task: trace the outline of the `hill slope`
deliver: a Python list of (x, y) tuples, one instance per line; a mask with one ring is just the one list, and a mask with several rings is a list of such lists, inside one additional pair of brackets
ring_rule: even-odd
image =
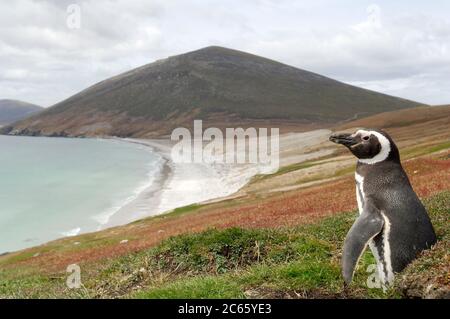
[(339, 126), (338, 129), (343, 129), (355, 127), (372, 127), (383, 128), (408, 127), (422, 123), (422, 124), (431, 122), (444, 124), (446, 127), (449, 123), (450, 117), (450, 105), (439, 105), (437, 106), (412, 108), (408, 109), (382, 113), (348, 122)]
[(3, 125), (15, 122), (26, 117), (43, 110), (43, 108), (39, 106), (29, 103), (21, 101), (16, 100), (2, 99), (0, 102), (0, 125)]
[(376, 128), (387, 130), (401, 146), (415, 145), (425, 141), (429, 142), (450, 139), (450, 105), (440, 105), (442, 106), (421, 107), (382, 113), (371, 116), (346, 123), (337, 127), (336, 130), (352, 130), (357, 127)]
[(55, 105), (39, 115), (16, 124), (11, 130), (17, 134), (40, 135), (88, 135), (151, 136), (167, 134), (175, 127), (190, 124), (194, 118), (217, 123), (250, 123), (260, 120), (274, 120), (304, 123), (334, 123), (358, 116), (363, 116), (420, 105), (414, 102), (389, 96), (348, 85), (323, 76), (299, 69), (271, 60), (239, 51), (218, 47), (208, 47), (203, 49), (157, 61), (101, 82)]

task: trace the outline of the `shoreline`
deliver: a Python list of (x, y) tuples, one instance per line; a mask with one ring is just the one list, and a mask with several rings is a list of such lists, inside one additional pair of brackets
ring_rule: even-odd
[[(161, 170), (148, 187), (144, 189), (131, 201), (123, 205), (111, 215), (107, 222), (99, 226), (100, 231), (108, 228), (127, 224), (134, 221), (171, 212), (177, 208), (193, 204), (216, 202), (238, 194), (240, 190), (248, 184), (252, 177), (258, 174), (268, 174), (273, 173), (267, 165), (259, 164), (191, 163), (176, 163), (172, 160), (171, 153), (172, 141), (168, 139), (111, 138), (122, 142), (142, 145), (149, 148), (155, 153), (160, 156), (163, 161)], [(322, 149), (316, 150), (309, 149), (315, 145), (320, 145), (320, 142), (328, 140), (329, 130), (325, 129), (320, 129), (301, 133), (289, 133), (280, 135), (280, 167), (294, 163), (301, 162), (328, 154), (330, 152)]]
[(144, 218), (163, 213), (158, 210), (160, 203), (160, 196), (167, 184), (173, 177), (173, 169), (170, 162), (170, 158), (162, 147), (139, 139), (111, 138), (120, 142), (141, 145), (147, 148), (153, 153), (161, 157), (161, 167), (156, 176), (150, 177), (150, 180), (145, 187), (135, 194), (134, 198), (131, 200), (122, 204), (114, 213), (110, 215), (106, 221), (100, 225), (98, 230), (103, 230), (108, 228), (122, 225)]
[(116, 138), (122, 142), (139, 144), (150, 148), (163, 159), (162, 169), (149, 186), (144, 189), (130, 202), (126, 203), (110, 216), (108, 220), (100, 226), (99, 230), (122, 225), (144, 218), (165, 214), (177, 208), (193, 204), (219, 200), (235, 193), (249, 182), (252, 177), (261, 172), (262, 166), (257, 164), (248, 164), (234, 165), (207, 163), (176, 163), (171, 159), (171, 140)]

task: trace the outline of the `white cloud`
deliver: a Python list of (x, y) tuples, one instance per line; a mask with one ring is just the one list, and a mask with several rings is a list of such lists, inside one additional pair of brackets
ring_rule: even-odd
[(67, 6), (77, 1), (41, 1), (20, 0), (0, 3), (0, 98), (16, 98), (48, 106), (69, 96), (94, 83), (119, 73), (164, 57), (185, 52), (209, 45), (220, 45), (251, 52), (335, 78), (339, 80), (387, 93), (430, 103), (450, 103), (449, 81), (450, 51), (450, 20), (445, 14), (450, 8), (446, 1), (426, 6), (422, 2), (380, 1), (374, 6), (370, 2), (345, 0), (338, 2), (321, 0), (310, 3), (289, 0), (221, 1), (133, 0), (96, 0), (80, 1), (81, 15), (81, 29), (71, 29), (66, 26)]

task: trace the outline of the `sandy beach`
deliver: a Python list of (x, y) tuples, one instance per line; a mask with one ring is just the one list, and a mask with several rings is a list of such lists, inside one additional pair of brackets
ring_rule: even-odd
[[(266, 165), (256, 164), (196, 163), (175, 163), (171, 157), (171, 149), (174, 143), (168, 139), (120, 139), (125, 142), (141, 144), (149, 147), (160, 155), (162, 168), (157, 176), (152, 176), (151, 185), (136, 194), (110, 217), (99, 229), (103, 229), (128, 223), (143, 218), (158, 215), (172, 210), (176, 208), (192, 204), (219, 200), (233, 195), (246, 185), (254, 175), (271, 173), (275, 172)], [(323, 129), (300, 133), (292, 133), (280, 135), (280, 165), (283, 166), (308, 160), (325, 155), (332, 150), (323, 149), (322, 144), (328, 140), (330, 130)]]
[(163, 161), (162, 168), (158, 176), (154, 177), (150, 186), (139, 193), (135, 199), (123, 206), (111, 216), (107, 222), (102, 225), (101, 229), (124, 224), (143, 218), (158, 215), (172, 210), (179, 207), (225, 197), (236, 192), (248, 182), (252, 176), (264, 172), (264, 167), (257, 164), (244, 164), (194, 163), (175, 163), (171, 157), (172, 142), (168, 140), (124, 139), (124, 141), (148, 146), (162, 157)]

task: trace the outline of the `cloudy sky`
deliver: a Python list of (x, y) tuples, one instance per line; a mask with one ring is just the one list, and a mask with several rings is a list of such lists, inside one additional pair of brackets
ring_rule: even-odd
[(450, 1), (360, 1), (341, 0), (337, 1), (251, 0), (188, 1), (184, 0), (142, 0), (40, 1), (22, 0), (12, 1), (0, 0), (0, 98), (20, 99), (45, 106), (49, 106), (101, 80), (158, 59), (212, 45), (218, 45), (254, 53), (359, 86), (431, 104), (450, 103)]

